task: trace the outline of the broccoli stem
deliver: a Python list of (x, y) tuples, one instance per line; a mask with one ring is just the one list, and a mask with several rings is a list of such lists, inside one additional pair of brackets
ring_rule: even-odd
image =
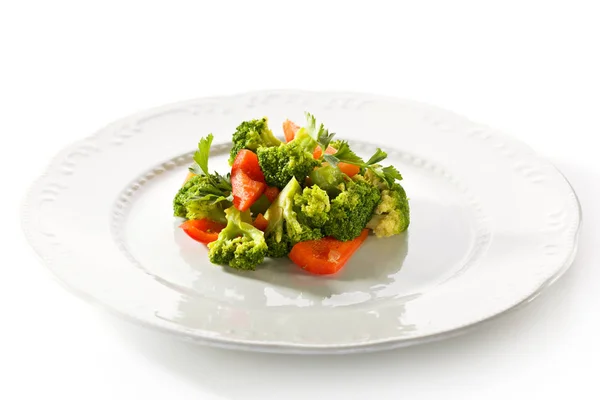
[(297, 180), (293, 177), (279, 194), (275, 200), (271, 205), (265, 214), (265, 218), (269, 221), (269, 223), (265, 232), (265, 236), (274, 235), (276, 242), (281, 242), (283, 235), (283, 230), (284, 214), (291, 211), (295, 194), (301, 193), (301, 187)]

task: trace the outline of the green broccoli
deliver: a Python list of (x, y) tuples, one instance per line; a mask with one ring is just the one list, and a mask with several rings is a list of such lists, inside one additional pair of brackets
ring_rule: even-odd
[(329, 197), (326, 191), (317, 186), (306, 187), (301, 194), (299, 193), (294, 196), (294, 210), (296, 210), (299, 222), (314, 228), (321, 228), (327, 221), (329, 217), (330, 205)]
[(270, 235), (266, 236), (266, 241), (268, 248), (266, 256), (273, 258), (279, 258), (286, 257), (290, 252), (293, 246), (289, 238), (286, 234), (283, 234), (277, 242), (277, 235)]
[(381, 198), (380, 191), (360, 175), (356, 175), (353, 179), (348, 179), (345, 184), (341, 193), (331, 201), (331, 208), (328, 221), (323, 227), (323, 231), (326, 236), (331, 236), (339, 240), (346, 241), (351, 240), (359, 236), (363, 228), (365, 228)]
[(268, 185), (277, 187), (281, 189), (294, 177), (297, 181), (303, 182), (308, 175), (316, 166), (320, 165), (319, 161), (313, 158), (313, 152), (317, 145), (317, 143), (302, 127), (298, 132), (294, 140), (286, 144), (282, 144), (276, 147), (262, 147), (258, 149), (257, 153), (260, 165)]
[(269, 253), (275, 256), (283, 256), (284, 250), (288, 253), (291, 246), (298, 242), (323, 238), (323, 234), (319, 228), (313, 228), (298, 221), (298, 214), (294, 209), (294, 202), (295, 196), (302, 193), (301, 187), (296, 179), (293, 177), (280, 193), (276, 199), (266, 212), (265, 217), (269, 222), (265, 234), (268, 243), (272, 248)]
[(368, 170), (365, 174), (365, 179), (380, 190), (381, 194), (381, 200), (375, 209), (369, 222), (366, 227), (372, 229), (377, 237), (384, 237), (396, 235), (405, 231), (410, 223), (410, 210), (404, 189), (399, 183), (393, 183), (390, 188), (389, 184), (374, 173)]
[(314, 168), (320, 165), (322, 161), (314, 159), (313, 153), (318, 145), (325, 149), (335, 134), (329, 134), (322, 124), (318, 128), (315, 119), (311, 114), (306, 113), (306, 117), (307, 121), (305, 126), (298, 130), (293, 140), (285, 144), (282, 144), (276, 147), (262, 147), (257, 150), (260, 165), (268, 185), (277, 187), (281, 189), (293, 178), (300, 182), (304, 182), (305, 179)]
[[(225, 222), (225, 214), (224, 209), (232, 205), (228, 198), (231, 192), (231, 188), (226, 180), (227, 178), (215, 174), (211, 176), (201, 175), (195, 176), (186, 183), (180, 188), (173, 201), (174, 216), (190, 219), (199, 219), (206, 218), (220, 222)], [(222, 182), (216, 186), (215, 181)]]
[(227, 224), (225, 228), (220, 232), (217, 240), (208, 244), (210, 261), (215, 264), (228, 265), (233, 268), (244, 270), (255, 270), (255, 267), (263, 262), (268, 249), (263, 232), (256, 228), (251, 223), (250, 211), (241, 212), (232, 206), (225, 210)]
[(398, 234), (406, 230), (410, 223), (409, 205), (405, 190), (400, 184), (394, 183), (391, 188), (386, 188), (381, 191), (381, 200), (375, 209), (371, 219), (366, 226), (373, 231), (377, 237), (386, 237)]
[(229, 165), (232, 165), (239, 151), (243, 149), (248, 149), (255, 152), (262, 147), (278, 146), (283, 143), (276, 137), (274, 135), (268, 126), (268, 120), (265, 116), (264, 118), (247, 121), (242, 122), (237, 128), (232, 138), (233, 145), (230, 151)]
[(395, 182), (391, 185), (374, 171), (367, 170), (364, 176), (366, 180), (379, 189), (381, 193), (382, 197), (380, 202), (376, 208), (372, 217), (366, 227), (373, 230), (377, 237), (386, 237), (398, 234), (406, 230), (410, 223), (410, 209), (408, 200), (404, 188), (399, 184)]

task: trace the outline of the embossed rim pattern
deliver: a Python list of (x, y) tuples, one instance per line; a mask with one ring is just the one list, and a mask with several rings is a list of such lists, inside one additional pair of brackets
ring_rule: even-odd
[[(229, 348), (290, 353), (344, 353), (380, 350), (420, 343), (452, 336), (466, 331), (477, 324), (489, 320), (530, 301), (563, 274), (572, 262), (576, 252), (581, 216), (580, 205), (572, 188), (564, 176), (548, 162), (541, 159), (526, 146), (485, 126), (477, 124), (455, 114), (429, 105), (381, 96), (351, 93), (327, 93), (292, 91), (270, 91), (195, 100), (165, 106), (136, 114), (113, 123), (96, 134), (73, 145), (58, 154), (44, 173), (35, 183), (27, 195), (22, 210), (22, 223), (26, 236), (39, 256), (61, 282), (78, 295), (132, 321), (197, 342)], [(562, 228), (560, 242), (545, 245), (543, 250), (550, 261), (545, 261), (544, 268), (536, 272), (534, 287), (515, 287), (511, 298), (500, 298), (489, 300), (495, 306), (475, 318), (448, 325), (439, 331), (426, 332), (410, 337), (393, 337), (369, 342), (319, 345), (225, 338), (203, 332), (188, 331), (137, 314), (135, 308), (119, 307), (111, 297), (112, 287), (92, 294), (84, 277), (77, 278), (73, 272), (77, 270), (77, 259), (71, 258), (73, 254), (62, 238), (60, 230), (50, 229), (42, 223), (41, 216), (46, 204), (53, 202), (69, 187), (69, 178), (77, 168), (79, 160), (97, 157), (105, 148), (126, 147), (127, 142), (143, 133), (142, 125), (175, 111), (199, 115), (219, 113), (226, 115), (240, 108), (254, 109), (270, 101), (295, 102), (313, 108), (355, 110), (369, 104), (383, 103), (403, 107), (416, 114), (438, 135), (451, 135), (464, 134), (468, 141), (480, 141), (482, 147), (488, 147), (505, 160), (510, 160), (516, 174), (532, 185), (562, 185), (558, 192), (565, 202), (565, 207), (548, 214), (549, 230)]]

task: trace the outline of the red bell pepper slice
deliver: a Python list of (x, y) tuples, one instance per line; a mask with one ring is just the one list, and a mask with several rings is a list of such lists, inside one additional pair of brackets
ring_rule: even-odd
[(241, 211), (247, 211), (253, 203), (260, 197), (267, 187), (264, 176), (260, 168), (258, 158), (256, 154), (249, 150), (243, 149), (237, 155), (232, 167), (231, 178), (233, 201), (234, 206)]
[(340, 270), (367, 238), (369, 233), (369, 229), (363, 229), (360, 235), (356, 238), (352, 240), (344, 242), (330, 237), (326, 237), (318, 240), (307, 241), (298, 243), (294, 245), (288, 257), (297, 265), (309, 272), (315, 274), (333, 274)]
[(226, 225), (207, 219), (201, 219), (199, 220), (190, 220), (186, 221), (180, 226), (189, 237), (199, 242), (207, 244), (213, 241), (217, 240), (219, 233)]
[(241, 170), (247, 174), (251, 179), (256, 181), (266, 183), (263, 172), (260, 167), (258, 157), (255, 153), (251, 151), (246, 149), (241, 149), (238, 153), (236, 157), (232, 166), (232, 174), (239, 170)]
[(268, 220), (264, 217), (262, 213), (259, 213), (255, 219), (253, 223), (254, 227), (264, 232), (266, 229), (268, 225)]
[(269, 186), (265, 191), (265, 195), (271, 203), (276, 199), (279, 194), (280, 190), (276, 187), (273, 187)]
[(294, 139), (295, 135), (300, 128), (300, 127), (293, 122), (289, 120), (285, 120), (283, 124), (283, 129), (286, 142), (290, 142)]

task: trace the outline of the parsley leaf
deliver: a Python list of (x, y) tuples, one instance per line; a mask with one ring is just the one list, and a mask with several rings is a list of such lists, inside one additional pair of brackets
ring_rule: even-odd
[(387, 153), (382, 150), (378, 147), (374, 155), (368, 160), (366, 164), (369, 165), (377, 164), (378, 163), (386, 158), (387, 158)]
[(215, 186), (217, 188), (222, 191), (227, 192), (231, 192), (232, 188), (230, 176), (230, 172), (225, 176), (219, 174), (219, 173), (215, 172), (211, 177), (211, 181)]
[(396, 180), (401, 180), (403, 179), (401, 175), (397, 169), (393, 166), (389, 166), (381, 168), (380, 166), (375, 166), (370, 170), (374, 173), (381, 179), (385, 181), (390, 188)]
[(337, 166), (339, 162), (342, 162), (359, 166), (365, 169), (369, 169), (379, 177), (380, 179), (385, 181), (390, 188), (394, 184), (395, 180), (402, 180), (402, 176), (396, 168), (392, 166), (388, 166), (383, 168), (377, 163), (387, 158), (387, 153), (379, 148), (376, 151), (367, 162), (366, 162), (352, 151), (346, 141), (341, 141), (337, 153), (330, 155), (326, 154), (322, 157), (325, 161), (334, 166)]
[(337, 151), (333, 156), (339, 161), (337, 162), (343, 162), (360, 166), (366, 166), (364, 160), (351, 150), (349, 146), (347, 141), (341, 141), (339, 147)]
[(208, 168), (208, 162), (210, 154), (210, 149), (214, 136), (210, 134), (203, 138), (201, 138), (198, 145), (198, 149), (194, 154), (193, 160), (194, 158), (195, 163), (189, 167), (189, 171), (197, 175), (201, 175), (206, 176), (208, 180), (214, 188), (216, 190), (205, 193), (222, 196), (222, 193), (227, 192), (231, 192), (232, 188), (230, 181), (230, 176), (229, 172), (225, 177), (216, 172), (211, 175)]
[(378, 147), (376, 151), (366, 162), (359, 156), (351, 150), (347, 141), (340, 141), (336, 154), (327, 154), (326, 151), (335, 134), (331, 134), (325, 129), (322, 123), (317, 130), (316, 118), (311, 114), (306, 111), (306, 125), (304, 128), (307, 132), (323, 149), (323, 159), (331, 165), (336, 166), (341, 162), (356, 165), (362, 168), (372, 170), (378, 177), (386, 182), (390, 187), (394, 184), (395, 180), (402, 180), (402, 176), (395, 167), (391, 166), (382, 168), (378, 163), (387, 158), (387, 153)]
[(204, 175), (209, 176), (208, 165), (208, 161), (210, 152), (210, 148), (214, 137), (211, 132), (207, 137), (200, 139), (198, 146), (198, 151), (195, 152), (194, 156), (194, 160), (204, 174)]
[(324, 128), (322, 123), (317, 130), (316, 118), (312, 114), (305, 112), (306, 121), (306, 126), (304, 127), (309, 135), (314, 139), (323, 150), (323, 154), (327, 148), (335, 135), (335, 133), (330, 134), (328, 130)]
[(386, 176), (397, 180), (402, 180), (403, 178), (399, 171), (393, 166), (390, 166), (392, 165), (382, 168), (382, 170)]

